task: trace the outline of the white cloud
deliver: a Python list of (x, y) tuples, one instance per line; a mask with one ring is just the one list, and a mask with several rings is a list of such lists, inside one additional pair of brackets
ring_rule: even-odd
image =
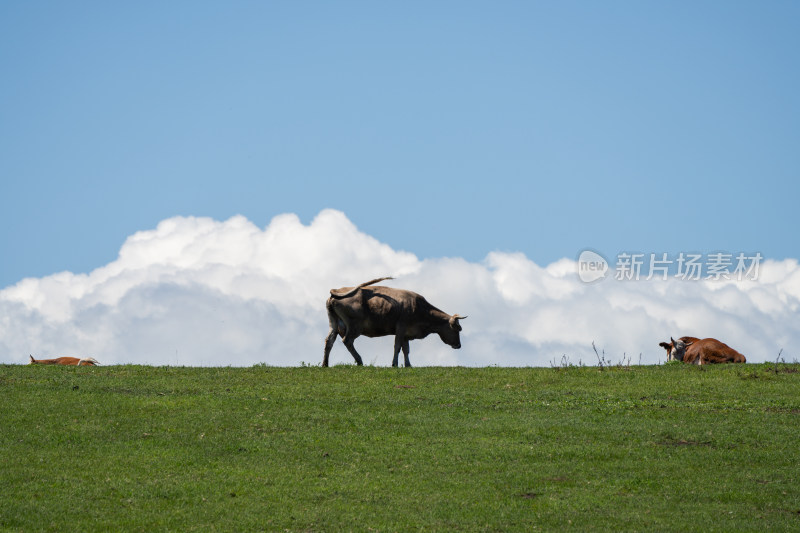
[[(207, 218), (177, 217), (163, 221), (154, 230), (138, 232), (124, 243), (117, 260), (88, 274), (60, 273), (37, 279), (27, 279), (0, 291), (0, 363), (25, 363), (29, 352), (39, 356), (90, 355), (107, 364), (200, 365), (319, 364), (328, 324), (324, 304), (330, 288), (353, 285), (379, 276), (394, 275), (391, 285), (417, 291), (446, 312), (470, 315), (463, 323), (462, 350), (452, 350), (435, 336), (411, 343), (412, 365), (546, 366), (567, 356), (572, 363), (596, 364), (592, 340), (613, 363), (629, 356), (633, 363), (654, 363), (665, 358), (657, 343), (673, 335), (715, 336), (744, 353), (752, 363), (774, 359), (781, 347), (786, 360), (800, 359), (800, 335), (795, 328), (800, 308), (800, 268), (796, 259), (762, 262), (758, 281), (617, 281), (611, 278), (588, 285), (578, 279), (575, 262), (565, 258), (543, 268), (519, 253), (492, 252), (480, 264), (457, 258), (419, 259), (411, 253), (397, 251), (358, 230), (341, 211), (324, 210), (307, 226), (292, 214), (276, 216), (263, 231), (240, 215), (223, 222)], [(393, 340), (361, 338), (355, 344), (367, 364), (388, 365), (391, 361)], [(353, 362), (339, 340), (332, 353), (332, 364)]]

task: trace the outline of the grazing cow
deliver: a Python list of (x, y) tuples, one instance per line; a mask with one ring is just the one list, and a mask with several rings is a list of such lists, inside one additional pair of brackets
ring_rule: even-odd
[(99, 362), (92, 358), (61, 357), (53, 359), (44, 359), (36, 360), (30, 355), (30, 364), (64, 365), (81, 366), (92, 366), (99, 365)]
[(356, 287), (331, 290), (326, 305), (329, 319), (330, 329), (326, 338), (322, 366), (327, 368), (331, 349), (338, 335), (342, 337), (345, 346), (354, 358), (357, 365), (362, 365), (362, 359), (354, 347), (353, 341), (361, 335), (375, 337), (395, 335), (393, 366), (397, 368), (399, 353), (402, 348), (406, 367), (410, 367), (409, 354), (409, 340), (424, 338), (432, 333), (438, 334), (442, 341), (455, 349), (461, 348), (459, 332), (463, 329), (458, 321), (467, 317), (456, 314), (448, 315), (432, 305), (423, 296), (410, 291), (373, 285), (392, 277), (386, 277), (369, 281)]
[(700, 365), (718, 363), (746, 363), (746, 357), (724, 343), (713, 338), (698, 339), (691, 337), (683, 337), (677, 341), (671, 338), (671, 344), (663, 343), (659, 344), (668, 351), (668, 360), (678, 360), (690, 364)]

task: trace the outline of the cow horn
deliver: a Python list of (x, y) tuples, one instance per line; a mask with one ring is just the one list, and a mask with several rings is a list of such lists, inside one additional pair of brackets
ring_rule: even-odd
[(458, 314), (456, 314), (452, 316), (456, 319), (464, 319), (468, 318), (467, 316), (463, 316)]
[(670, 336), (671, 343), (674, 345), (675, 344), (675, 340), (671, 337)]

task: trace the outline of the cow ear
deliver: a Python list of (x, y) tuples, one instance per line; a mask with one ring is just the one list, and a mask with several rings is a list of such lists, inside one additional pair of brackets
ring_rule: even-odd
[(659, 345), (660, 346), (668, 350), (670, 349), (670, 345), (668, 343), (664, 342), (660, 342)]
[(694, 343), (694, 341), (685, 341), (684, 343), (685, 347), (688, 347)]

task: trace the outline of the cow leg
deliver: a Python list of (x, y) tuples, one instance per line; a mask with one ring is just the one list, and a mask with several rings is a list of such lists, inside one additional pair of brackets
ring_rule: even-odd
[(361, 357), (356, 350), (353, 343), (355, 339), (355, 336), (346, 335), (343, 339), (343, 343), (354, 358), (357, 365), (362, 367), (363, 362)]
[(338, 317), (330, 306), (328, 306), (329, 324), (329, 332), (325, 340), (324, 355), (322, 365), (324, 367), (329, 367), (329, 354), (343, 325), (340, 321)]
[(324, 355), (322, 365), (324, 367), (329, 367), (329, 355), (337, 337), (338, 331), (337, 329), (331, 328), (325, 340)]
[(409, 358), (409, 343), (408, 339), (404, 339), (404, 340), (402, 344), (402, 350), (404, 355), (404, 359), (405, 367), (411, 367), (411, 366)]
[(395, 339), (393, 357), (392, 363), (392, 367), (398, 367), (398, 363), (399, 353), (401, 349), (402, 345), (402, 338), (400, 335), (396, 335)]
[[(402, 323), (398, 323), (396, 327), (394, 348), (392, 364), (393, 367), (398, 367), (398, 360), (400, 351), (403, 346), (404, 342), (408, 343), (407, 342), (404, 337), (405, 331), (405, 327)], [(407, 355), (406, 360), (407, 362)]]
[(393, 358), (392, 367), (398, 367), (399, 363), (399, 353), (401, 348), (404, 356), (404, 363), (405, 367), (411, 367), (409, 356), (409, 340), (402, 337), (399, 333), (395, 338), (394, 354)]

